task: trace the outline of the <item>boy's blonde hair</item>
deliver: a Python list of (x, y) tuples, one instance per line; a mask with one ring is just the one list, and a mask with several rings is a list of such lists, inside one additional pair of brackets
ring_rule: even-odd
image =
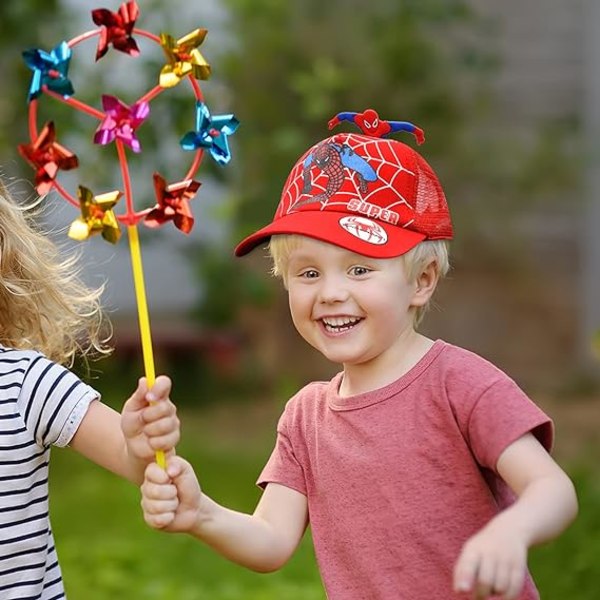
[[(425, 240), (398, 258), (403, 261), (409, 281), (413, 282), (429, 263), (436, 262), (439, 278), (444, 277), (450, 269), (449, 256), (449, 243), (445, 240)], [(273, 261), (272, 274), (277, 277), (281, 277), (285, 285), (287, 285), (286, 278), (287, 262), (292, 251), (298, 247), (302, 236), (295, 234), (280, 234), (271, 236), (268, 248), (271, 257)], [(430, 303), (424, 306), (415, 308), (414, 325), (417, 326), (421, 321)]]
[(76, 355), (84, 357), (90, 354), (106, 354), (110, 352), (106, 344), (110, 334), (110, 327), (101, 310), (100, 299), (103, 288), (91, 289), (80, 280), (81, 269), (76, 255), (62, 257), (60, 248), (49, 238), (36, 229), (33, 222), (33, 213), (26, 215), (25, 209), (13, 203), (5, 186), (0, 181), (0, 344), (17, 349), (34, 349), (43, 353), (50, 359), (63, 364), (71, 365)]

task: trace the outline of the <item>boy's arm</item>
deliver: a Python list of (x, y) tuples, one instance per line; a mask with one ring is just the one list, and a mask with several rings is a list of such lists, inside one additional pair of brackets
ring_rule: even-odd
[(147, 464), (154, 460), (156, 449), (171, 453), (179, 440), (179, 421), (176, 414), (176, 409), (169, 399), (171, 384), (169, 377), (159, 376), (149, 392), (144, 378), (140, 379), (136, 390), (124, 405), (122, 415), (101, 402), (93, 400), (70, 443), (70, 447), (99, 465), (139, 485), (143, 480), (144, 470)]
[(577, 497), (572, 482), (530, 432), (508, 446), (499, 457), (496, 470), (518, 497), (516, 502), (493, 519), (479, 532), (466, 542), (455, 568), (454, 574), (455, 590), (460, 591), (476, 591), (478, 598), (485, 598), (496, 593), (508, 600), (516, 599), (522, 588), (526, 570), (528, 547), (556, 538), (572, 521), (577, 514)]
[(247, 514), (223, 507), (202, 493), (191, 465), (180, 457), (173, 457), (168, 461), (166, 473), (155, 464), (148, 465), (142, 491), (142, 505), (146, 522), (152, 527), (171, 532), (183, 532), (193, 535), (233, 562), (259, 572), (269, 572), (279, 569), (288, 561), (300, 542), (308, 522), (307, 500), (304, 495), (290, 488), (274, 483), (268, 484), (253, 514)]

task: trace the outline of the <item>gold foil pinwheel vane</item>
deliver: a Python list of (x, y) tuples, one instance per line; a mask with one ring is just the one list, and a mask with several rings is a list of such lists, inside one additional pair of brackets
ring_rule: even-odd
[(113, 210), (112, 210), (122, 195), (121, 191), (114, 191), (96, 196), (87, 188), (80, 185), (78, 189), (78, 194), (81, 210), (81, 216), (72, 223), (68, 233), (69, 237), (78, 241), (83, 241), (96, 234), (101, 234), (104, 239), (114, 244), (120, 239), (121, 232), (117, 218)]
[(182, 37), (177, 40), (169, 34), (161, 33), (160, 42), (167, 57), (168, 63), (161, 69), (159, 77), (159, 85), (163, 88), (175, 87), (185, 76), (191, 75), (196, 79), (207, 80), (211, 73), (211, 68), (198, 49), (206, 36), (208, 30), (199, 28)]

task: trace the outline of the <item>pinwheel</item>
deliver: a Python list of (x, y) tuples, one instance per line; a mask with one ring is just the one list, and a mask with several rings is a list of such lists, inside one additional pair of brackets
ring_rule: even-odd
[[(198, 81), (209, 78), (211, 68), (197, 48), (205, 40), (207, 29), (198, 28), (178, 39), (164, 31), (158, 36), (135, 26), (140, 13), (137, 3), (133, 0), (120, 4), (117, 13), (104, 8), (92, 10), (92, 20), (98, 27), (59, 44), (49, 52), (38, 49), (26, 50), (23, 55), (26, 64), (33, 73), (28, 93), (29, 143), (19, 144), (19, 152), (35, 170), (35, 186), (41, 197), (53, 190), (81, 212), (71, 225), (68, 236), (82, 241), (98, 235), (111, 243), (118, 243), (122, 224), (127, 228), (139, 322), (144, 369), (149, 385), (155, 381), (154, 361), (138, 231), (137, 226), (140, 222), (153, 229), (170, 222), (183, 233), (190, 233), (195, 223), (190, 204), (201, 184), (193, 178), (200, 167), (206, 149), (218, 165), (225, 165), (231, 158), (228, 139), (240, 124), (233, 114), (211, 116)], [(155, 206), (136, 210), (128, 161), (128, 149), (135, 155), (143, 152), (136, 132), (151, 118), (151, 102), (166, 90), (174, 87), (182, 81), (189, 81), (196, 108), (195, 129), (184, 134), (180, 142), (180, 150), (194, 152), (191, 164), (183, 177), (169, 183), (160, 173), (154, 172), (153, 179), (156, 201)], [(111, 94), (102, 93), (100, 109), (79, 100), (69, 75), (70, 62), (75, 49), (84, 41), (98, 37), (96, 64), (113, 48), (126, 56), (122, 60), (134, 59), (142, 54), (136, 36), (161, 46), (167, 62), (160, 68), (157, 84), (130, 105)], [(47, 121), (38, 132), (38, 104), (43, 96), (51, 98), (83, 113), (98, 122), (89, 139), (97, 146), (115, 146), (123, 189), (95, 194), (87, 185), (79, 184), (76, 198), (59, 180), (60, 172), (75, 169), (81, 165), (76, 155), (57, 141), (57, 130), (54, 121)], [(157, 462), (164, 466), (164, 455), (157, 453)]]
[(172, 87), (178, 84), (184, 77), (191, 75), (197, 79), (209, 79), (211, 68), (197, 48), (204, 40), (207, 33), (207, 29), (197, 29), (176, 41), (172, 36), (164, 33), (159, 37), (168, 62), (161, 70), (158, 83), (163, 87)]
[(40, 49), (32, 49), (26, 50), (23, 54), (24, 59), (28, 67), (33, 71), (33, 75), (30, 86), (28, 97), (29, 101), (33, 100), (39, 96), (43, 86), (53, 91), (66, 97), (71, 96), (74, 92), (73, 87), (67, 76), (70, 60), (73, 52), (67, 42), (63, 41), (52, 50), (50, 52), (46, 52)]
[(139, 141), (135, 135), (136, 130), (148, 116), (150, 111), (149, 103), (145, 101), (140, 101), (129, 107), (117, 98), (109, 95), (102, 95), (102, 102), (105, 114), (105, 117), (98, 128), (94, 137), (94, 142), (98, 144), (105, 145), (118, 139), (131, 147), (134, 152), (141, 152), (141, 147)]
[(198, 182), (190, 179), (168, 185), (164, 179), (159, 173), (154, 173), (154, 184), (156, 196), (158, 201), (157, 205), (150, 210), (145, 219), (145, 224), (149, 227), (159, 227), (167, 221), (172, 220), (177, 228), (186, 233), (190, 232), (194, 223), (194, 218), (189, 205), (189, 202), (193, 197), (201, 184)]
[(114, 48), (133, 56), (139, 55), (139, 49), (135, 40), (132, 35), (136, 20), (139, 15), (139, 9), (135, 1), (128, 1), (127, 3), (123, 3), (116, 14), (106, 9), (96, 9), (92, 11), (92, 19), (95, 24), (101, 27), (96, 55), (96, 62), (107, 53), (109, 44), (112, 44)]
[(68, 234), (71, 238), (81, 241), (87, 239), (93, 234), (100, 233), (104, 239), (112, 243), (116, 243), (119, 239), (121, 234), (117, 219), (114, 213), (113, 208), (122, 195), (121, 191), (115, 191), (96, 196), (87, 188), (80, 185), (78, 189), (78, 195), (81, 206), (81, 216), (72, 223)]
[(18, 145), (19, 152), (36, 170), (35, 182), (36, 190), (40, 196), (46, 195), (51, 189), (59, 170), (69, 170), (78, 167), (78, 159), (71, 151), (56, 142), (55, 124), (51, 121), (44, 125), (38, 136), (29, 144), (22, 144)]
[(211, 116), (208, 108), (205, 103), (198, 101), (196, 109), (196, 126), (195, 130), (189, 132), (184, 135), (180, 143), (184, 150), (192, 151), (207, 148), (216, 162), (220, 164), (225, 164), (229, 162), (231, 158), (228, 142), (228, 136), (232, 135), (237, 129), (239, 125), (239, 121), (232, 114)]

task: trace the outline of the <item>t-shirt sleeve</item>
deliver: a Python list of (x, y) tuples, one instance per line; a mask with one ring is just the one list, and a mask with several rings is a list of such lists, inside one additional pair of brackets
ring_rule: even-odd
[(20, 406), (25, 425), (39, 446), (46, 447), (51, 445), (65, 446), (69, 443), (84, 417), (91, 402), (100, 398), (100, 394), (82, 381), (70, 371), (40, 355), (32, 360), (25, 374), (20, 395)]
[(257, 481), (257, 485), (264, 489), (268, 483), (277, 483), (293, 489), (305, 495), (307, 494), (304, 470), (294, 451), (293, 443), (290, 434), (290, 425), (289, 421), (291, 417), (288, 404), (288, 406), (278, 421), (276, 443), (271, 455), (261, 473)]
[(479, 464), (494, 471), (499, 457), (508, 446), (527, 433), (531, 432), (549, 452), (552, 448), (554, 433), (553, 422), (519, 387), (513, 380), (506, 376), (496, 380), (479, 395), (467, 417), (465, 433), (472, 451)]

